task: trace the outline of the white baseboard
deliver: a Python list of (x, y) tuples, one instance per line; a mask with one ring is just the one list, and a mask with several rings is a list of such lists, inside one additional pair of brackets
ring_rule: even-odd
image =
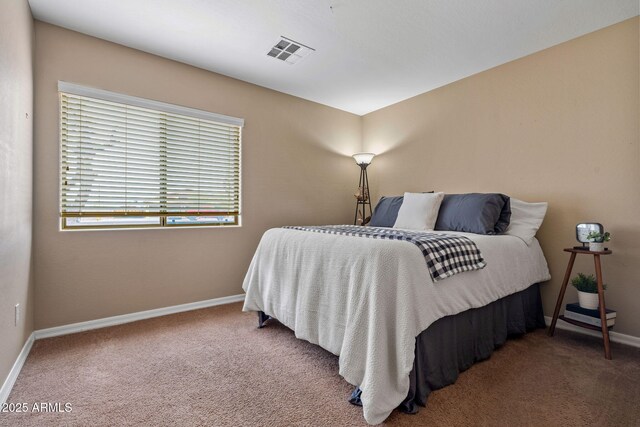
[(6, 402), (18, 376), (26, 360), (35, 339), (34, 333), (31, 333), (18, 356), (0, 390), (0, 406)]
[(105, 318), (82, 322), (39, 330), (34, 331), (35, 339), (40, 339), (53, 337), (113, 326), (156, 317), (188, 311), (232, 303), (243, 301), (246, 296), (243, 294), (212, 299), (190, 303), (166, 307)]
[[(633, 336), (615, 332), (610, 330), (609, 335), (611, 341), (635, 347), (640, 348), (640, 337)], [(599, 332), (576, 326), (558, 319), (556, 326), (557, 329), (562, 329), (596, 337), (602, 337), (601, 331)], [(551, 324), (552, 318), (548, 316), (545, 316), (545, 322), (548, 327)]]

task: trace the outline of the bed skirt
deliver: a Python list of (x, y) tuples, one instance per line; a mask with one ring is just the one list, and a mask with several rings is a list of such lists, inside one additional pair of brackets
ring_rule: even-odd
[[(532, 330), (545, 327), (539, 284), (535, 284), (526, 289), (508, 296), (482, 307), (471, 309), (456, 315), (444, 317), (433, 323), (416, 338), (415, 360), (410, 375), (410, 388), (407, 397), (397, 409), (407, 413), (416, 413), (419, 406), (425, 406), (429, 394), (433, 391), (454, 383), (457, 379), (460, 373), (471, 367), (474, 363), (489, 358), (494, 350), (504, 344), (508, 336), (521, 335)], [(361, 405), (359, 388), (355, 389), (349, 400), (352, 404)]]

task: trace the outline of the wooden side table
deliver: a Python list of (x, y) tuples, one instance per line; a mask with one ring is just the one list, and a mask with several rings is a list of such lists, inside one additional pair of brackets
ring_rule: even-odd
[[(600, 256), (612, 254), (612, 250), (598, 251), (592, 251), (569, 248), (563, 250), (570, 253), (570, 257), (555, 308), (553, 318), (548, 333), (549, 336), (553, 336), (558, 318), (566, 322), (582, 327), (602, 332), (604, 347), (605, 359), (612, 360), (610, 345), (609, 332), (609, 327), (607, 327), (606, 310)], [(579, 254), (593, 255), (594, 259), (599, 301), (599, 310), (601, 322), (601, 327), (595, 326), (590, 324), (567, 318), (563, 315), (559, 315), (576, 256)]]

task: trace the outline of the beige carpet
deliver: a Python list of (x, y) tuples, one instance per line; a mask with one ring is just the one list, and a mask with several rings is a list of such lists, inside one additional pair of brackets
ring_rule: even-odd
[[(35, 402), (72, 403), (71, 413), (0, 414), (0, 426), (97, 425), (326, 426), (365, 426), (361, 409), (346, 402), (352, 387), (339, 376), (337, 358), (316, 346), (296, 339), (291, 331), (275, 322), (258, 331), (255, 314), (241, 313), (241, 304), (233, 304), (36, 342), (9, 398), (9, 402), (26, 402), (31, 407)], [(436, 426), (507, 425), (519, 426), (640, 425), (640, 349), (613, 344), (613, 361), (604, 360), (600, 340), (559, 330), (552, 340), (541, 330), (509, 341), (488, 360), (477, 364), (461, 375), (455, 384), (433, 393), (427, 405), (416, 415), (393, 413), (386, 423), (393, 426), (414, 425)]]

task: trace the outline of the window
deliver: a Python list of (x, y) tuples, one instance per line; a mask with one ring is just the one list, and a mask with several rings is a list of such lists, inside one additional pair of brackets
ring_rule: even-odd
[(60, 82), (59, 86), (60, 96), (61, 183), (60, 212), (62, 229), (146, 227), (213, 226), (238, 225), (240, 220), (240, 151), (242, 119), (235, 118), (183, 107)]

